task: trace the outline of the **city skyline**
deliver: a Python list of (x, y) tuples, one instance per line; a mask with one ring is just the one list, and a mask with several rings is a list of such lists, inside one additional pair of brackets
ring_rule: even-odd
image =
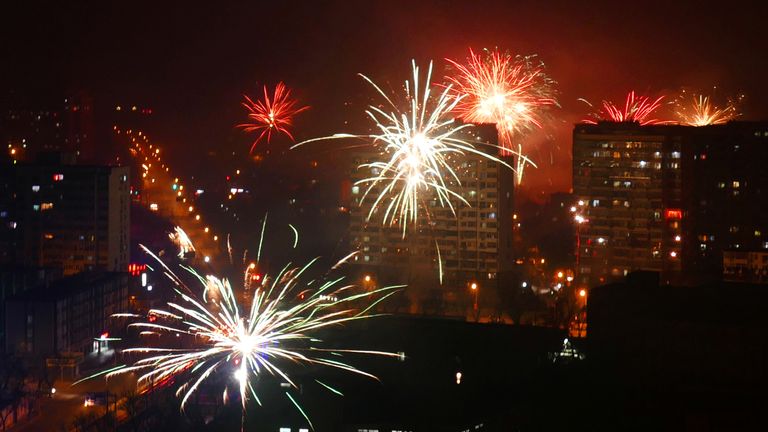
[[(11, 91), (23, 98), (84, 91), (101, 107), (132, 99), (131, 104), (150, 104), (160, 121), (159, 136), (173, 151), (188, 146), (239, 149), (250, 139), (233, 128), (245, 118), (238, 104), (244, 94), (258, 94), (261, 86), (285, 81), (305, 103), (318, 108), (299, 119), (298, 140), (335, 131), (346, 121), (364, 121), (343, 115), (344, 103), (366, 105), (364, 85), (354, 78), (360, 72), (397, 87), (400, 73), (410, 60), (438, 62), (436, 78), (443, 76), (444, 58), (463, 59), (468, 47), (508, 50), (521, 55), (538, 54), (560, 89), (560, 106), (543, 130), (530, 136), (531, 155), (540, 167), (528, 170), (530, 195), (540, 198), (540, 192), (568, 191), (570, 184), (569, 125), (585, 117), (592, 109), (578, 99), (583, 98), (597, 106), (603, 100), (618, 100), (631, 89), (650, 94), (671, 93), (684, 86), (709, 92), (715, 85), (724, 97), (746, 94), (744, 119), (760, 119), (767, 115), (760, 101), (768, 99), (768, 88), (762, 78), (768, 68), (765, 59), (745, 51), (766, 43), (757, 31), (760, 14), (749, 8), (732, 7), (722, 12), (683, 5), (644, 3), (642, 8), (610, 2), (589, 7), (557, 3), (558, 13), (548, 13), (548, 7), (495, 2), (469, 7), (427, 2), (409, 6), (396, 3), (351, 6), (342, 2), (331, 2), (313, 10), (293, 4), (234, 5), (216, 12), (211, 22), (205, 9), (164, 5), (141, 10), (136, 4), (126, 9), (84, 4), (59, 9), (17, 5), (17, 19), (4, 29), (8, 43), (3, 57), (16, 66), (0, 72), (4, 93)], [(325, 50), (344, 46), (344, 55), (328, 55)], [(23, 45), (30, 50), (13, 49)]]

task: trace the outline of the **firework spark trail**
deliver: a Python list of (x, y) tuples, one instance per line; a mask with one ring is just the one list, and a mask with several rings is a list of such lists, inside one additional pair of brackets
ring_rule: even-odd
[[(141, 372), (137, 383), (144, 389), (172, 381), (182, 382), (175, 395), (181, 398), (182, 409), (204, 382), (213, 376), (230, 374), (236, 379), (243, 409), (250, 395), (259, 403), (253, 380), (264, 374), (278, 377), (297, 388), (283, 364), (319, 365), (338, 369), (376, 379), (376, 377), (338, 359), (342, 354), (353, 354), (397, 357), (401, 354), (372, 350), (324, 349), (315, 334), (319, 331), (348, 322), (374, 317), (370, 310), (404, 286), (390, 286), (369, 292), (353, 293), (353, 285), (343, 285), (343, 277), (329, 278), (317, 288), (311, 288), (314, 280), (305, 284), (301, 278), (317, 262), (317, 258), (300, 267), (287, 264), (273, 278), (266, 274), (255, 288), (250, 306), (242, 304), (227, 279), (210, 275), (202, 276), (189, 267), (183, 266), (203, 288), (202, 296), (198, 298), (177, 274), (168, 277), (178, 285), (174, 289), (182, 301), (167, 302), (167, 308), (148, 310), (149, 321), (129, 324), (129, 328), (142, 330), (141, 335), (157, 335), (182, 334), (194, 337), (193, 348), (176, 348), (150, 346), (125, 349), (124, 354), (137, 353), (148, 355), (131, 364), (100, 372), (86, 379), (104, 375), (108, 378), (125, 373)], [(353, 255), (347, 255), (328, 272), (338, 267)], [(354, 305), (361, 302), (366, 306), (360, 311)], [(306, 416), (294, 398), (289, 396), (292, 402)], [(133, 314), (116, 314), (123, 319)], [(154, 256), (166, 270), (167, 265)], [(324, 383), (326, 388), (339, 392)]]
[(741, 115), (738, 109), (738, 107), (743, 98), (743, 94), (738, 99), (729, 98), (724, 106), (721, 107), (716, 105), (712, 102), (712, 97), (694, 93), (689, 95), (684, 90), (675, 102), (675, 113), (680, 123), (692, 126), (701, 126), (723, 124), (735, 119)]
[(495, 123), (498, 131), (501, 145), (511, 154), (518, 154), (516, 166), (516, 177), (518, 184), (521, 183), (525, 166), (529, 164), (535, 166), (528, 158), (522, 156), (523, 148), (519, 143), (515, 152), (514, 139), (536, 128), (542, 128), (542, 120), (545, 112), (550, 108), (558, 105), (555, 96), (555, 82), (547, 76), (543, 62), (535, 63), (535, 56), (513, 56), (507, 53), (485, 50), (485, 55), (477, 54), (471, 48), (465, 65), (450, 59), (446, 59), (456, 70), (455, 75), (445, 77), (453, 85), (452, 94), (458, 101), (454, 109), (456, 113), (466, 121), (477, 123)]
[(178, 257), (183, 259), (188, 253), (196, 251), (192, 242), (188, 236), (182, 228), (178, 226), (176, 226), (173, 233), (169, 233), (169, 237), (175, 245), (179, 247)]
[[(368, 221), (381, 207), (383, 211), (383, 224), (392, 226), (400, 224), (404, 237), (409, 223), (415, 223), (419, 218), (420, 208), (427, 209), (427, 201), (435, 199), (441, 207), (448, 207), (455, 214), (454, 202), (470, 205), (463, 197), (451, 188), (455, 185), (460, 186), (460, 181), (454, 167), (453, 159), (466, 154), (473, 154), (501, 164), (513, 170), (508, 164), (496, 157), (480, 150), (471, 143), (461, 138), (460, 134), (473, 125), (456, 123), (451, 113), (463, 98), (451, 96), (451, 85), (433, 95), (434, 88), (431, 83), (432, 65), (431, 61), (424, 82), (414, 60), (412, 64), (413, 80), (405, 82), (404, 103), (400, 105), (368, 77), (360, 74), (386, 102), (386, 109), (370, 105), (365, 112), (373, 122), (378, 133), (370, 135), (336, 134), (331, 136), (312, 139), (296, 144), (292, 148), (316, 141), (353, 138), (371, 140), (374, 147), (380, 150), (383, 159), (361, 164), (358, 168), (372, 171), (372, 176), (359, 180), (354, 184), (366, 186), (361, 202), (373, 193), (377, 193), (367, 217)], [(498, 149), (502, 148), (491, 144), (481, 144)]]
[(249, 123), (237, 125), (246, 132), (260, 132), (250, 149), (252, 153), (258, 143), (265, 137), (269, 143), (273, 132), (286, 134), (291, 140), (295, 140), (289, 130), (293, 123), (293, 118), (298, 114), (308, 109), (310, 106), (300, 106), (297, 100), (290, 97), (290, 90), (281, 82), (276, 85), (272, 98), (269, 96), (267, 86), (263, 88), (263, 99), (255, 102), (244, 94), (245, 102), (241, 103), (248, 111)]
[(623, 109), (621, 106), (609, 101), (603, 101), (603, 107), (601, 111), (592, 114), (593, 119), (587, 119), (583, 120), (584, 123), (595, 124), (599, 121), (630, 122), (637, 122), (641, 125), (663, 124), (670, 123), (669, 121), (661, 120), (651, 117), (657, 109), (661, 107), (661, 103), (666, 97), (662, 95), (655, 99), (647, 96), (640, 96), (636, 95), (635, 91), (630, 91), (627, 95)]
[(503, 147), (512, 148), (514, 137), (532, 129), (542, 127), (542, 117), (546, 109), (558, 105), (555, 97), (554, 82), (546, 75), (543, 63), (534, 63), (535, 56), (513, 56), (497, 51), (485, 51), (485, 55), (476, 54), (472, 49), (465, 65), (457, 61), (446, 59), (456, 70), (456, 75), (445, 77), (453, 86), (452, 96), (459, 100), (454, 109), (465, 121), (480, 123), (496, 123)]

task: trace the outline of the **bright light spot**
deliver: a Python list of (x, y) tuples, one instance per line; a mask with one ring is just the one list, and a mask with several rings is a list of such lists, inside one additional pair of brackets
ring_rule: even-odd
[(366, 275), (364, 279), (366, 281), (364, 282), (369, 282), (371, 281), (371, 277), (370, 275)]
[(678, 242), (682, 241), (681, 240), (681, 236), (680, 235), (676, 235), (675, 237), (675, 241)]
[(51, 394), (55, 394), (56, 392), (56, 388), (54, 387), (55, 388), (51, 388)]
[(153, 286), (151, 285), (147, 285), (147, 291), (150, 291), (151, 292), (153, 288)]
[(585, 289), (581, 289), (579, 292), (579, 296), (582, 297), (586, 297), (587, 292), (586, 291)]
[(209, 231), (209, 227), (205, 227), (204, 230), (205, 233), (208, 233)]
[(456, 372), (456, 383), (457, 385), (461, 383), (462, 375), (462, 373), (460, 372)]
[(524, 282), (520, 285), (524, 288), (526, 288), (528, 285), (528, 283), (526, 282)]
[(670, 251), (670, 256), (673, 258), (677, 257), (677, 253), (676, 251), (672, 251), (671, 253)]
[(470, 286), (470, 287), (472, 290), (476, 290), (478, 287), (478, 286), (476, 282), (472, 282)]
[(573, 281), (574, 277), (573, 279), (573, 276), (570, 276), (570, 275), (566, 277), (566, 280), (569, 282)]
[(579, 200), (578, 203), (579, 206), (584, 206), (584, 204), (585, 204), (583, 200)]
[(234, 374), (235, 379), (242, 383), (246, 378), (246, 373), (244, 369), (240, 368)]
[(199, 221), (200, 220), (200, 216), (199, 214), (195, 216), (195, 220)]
[(189, 213), (190, 212), (194, 211), (194, 207), (193, 206), (189, 206), (188, 209)]
[(204, 262), (207, 263), (211, 262), (210, 261), (210, 257), (209, 256), (205, 256), (204, 258)]
[(557, 278), (563, 278), (564, 274), (562, 271), (558, 271), (557, 274)]
[(597, 240), (599, 244), (603, 244), (605, 241), (605, 239), (601, 237), (597, 239)]

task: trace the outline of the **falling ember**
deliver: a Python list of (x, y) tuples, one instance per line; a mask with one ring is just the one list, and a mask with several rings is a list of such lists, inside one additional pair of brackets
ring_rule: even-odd
[[(514, 141), (533, 129), (542, 128), (542, 120), (546, 111), (557, 104), (556, 97), (555, 82), (546, 75), (544, 63), (535, 61), (537, 56), (513, 56), (507, 53), (486, 50), (484, 55), (476, 54), (471, 48), (465, 65), (454, 60), (446, 59), (455, 69), (455, 74), (447, 77), (448, 82), (452, 84), (452, 95), (457, 101), (454, 111), (467, 122), (496, 124), (501, 146), (507, 150), (502, 153), (523, 154), (522, 143), (515, 146)], [(530, 163), (529, 158), (517, 157), (516, 176), (518, 185), (522, 180), (525, 165)]]
[(195, 247), (184, 230), (177, 226), (174, 229), (174, 233), (169, 233), (169, 237), (174, 244), (179, 248), (178, 257), (183, 259), (188, 254), (195, 251)]
[[(386, 102), (386, 107), (371, 106), (365, 111), (379, 133), (368, 135), (339, 134), (305, 141), (295, 145), (292, 149), (309, 142), (333, 139), (360, 138), (370, 140), (381, 156), (380, 160), (359, 165), (359, 169), (371, 170), (372, 176), (355, 183), (366, 187), (361, 202), (375, 192), (373, 204), (368, 215), (369, 220), (379, 209), (383, 209), (383, 224), (392, 226), (401, 225), (405, 237), (407, 225), (419, 219), (420, 211), (427, 212), (427, 202), (435, 199), (441, 207), (448, 207), (455, 213), (453, 201), (470, 205), (461, 195), (453, 191), (452, 187), (459, 184), (454, 158), (466, 154), (475, 154), (513, 169), (499, 158), (479, 150), (471, 143), (461, 138), (464, 130), (472, 127), (472, 124), (460, 124), (454, 120), (452, 113), (462, 98), (451, 96), (451, 85), (438, 92), (431, 83), (432, 62), (423, 81), (417, 65), (412, 61), (413, 81), (405, 81), (403, 103), (397, 103), (395, 98), (389, 96), (367, 76), (361, 75)], [(501, 147), (489, 144), (482, 144), (500, 149)]]
[(258, 143), (264, 138), (270, 143), (273, 132), (286, 134), (291, 140), (295, 139), (288, 129), (293, 125), (293, 118), (298, 114), (308, 109), (308, 105), (299, 107), (298, 101), (290, 97), (290, 90), (281, 82), (276, 85), (272, 98), (269, 96), (267, 86), (263, 88), (264, 98), (255, 102), (244, 94), (245, 102), (241, 103), (248, 111), (248, 118), (251, 122), (237, 125), (246, 132), (255, 132), (259, 134), (252, 144), (250, 151), (252, 152)]
[[(380, 302), (399, 291), (404, 286), (390, 286), (356, 293), (353, 285), (343, 284), (343, 277), (334, 276), (321, 280), (303, 281), (302, 276), (311, 271), (318, 258), (300, 266), (287, 265), (274, 275), (265, 274), (250, 289), (250, 302), (245, 304), (245, 289), (235, 290), (227, 279), (211, 275), (203, 276), (186, 266), (182, 266), (200, 285), (197, 294), (157, 256), (142, 246), (144, 250), (160, 263), (164, 273), (171, 281), (180, 300), (167, 303), (167, 309), (149, 309), (146, 321), (132, 323), (127, 327), (139, 329), (142, 336), (153, 335), (153, 346), (129, 348), (122, 352), (146, 355), (132, 364), (119, 366), (90, 376), (85, 379), (103, 376), (107, 378), (126, 373), (139, 373), (138, 384), (142, 391), (176, 382), (181, 384), (176, 391), (183, 410), (190, 397), (212, 376), (224, 377), (226, 395), (231, 385), (238, 390), (244, 410), (249, 398), (261, 404), (254, 379), (261, 376), (273, 376), (298, 389), (287, 368), (297, 365), (314, 365), (334, 368), (376, 379), (376, 377), (343, 361), (345, 355), (369, 355), (397, 357), (401, 354), (380, 351), (324, 348), (316, 333), (330, 330), (341, 324), (373, 317), (369, 312)], [(188, 338), (187, 347), (181, 349), (174, 339), (164, 346), (158, 344), (180, 336)], [(292, 396), (286, 392), (293, 405), (306, 417), (306, 413)], [(253, 271), (258, 264), (246, 264), (246, 275)], [(351, 254), (331, 268), (330, 273), (348, 260)], [(315, 380), (325, 388), (341, 394), (328, 384)], [(130, 314), (120, 314), (116, 317), (134, 317)]]
[(737, 108), (743, 99), (743, 95), (736, 99), (729, 98), (726, 104), (721, 107), (714, 104), (711, 96), (705, 96), (701, 94), (687, 94), (684, 90), (675, 102), (675, 113), (680, 123), (692, 126), (702, 126), (722, 124), (735, 119), (741, 115)]
[(593, 119), (587, 119), (583, 120), (584, 123), (595, 124), (599, 121), (628, 122), (637, 122), (641, 125), (666, 124), (671, 122), (657, 119), (651, 117), (660, 106), (665, 96), (660, 96), (655, 99), (645, 96), (637, 96), (634, 90), (627, 94), (624, 106), (624, 108), (609, 101), (603, 101), (603, 109), (596, 113), (592, 114)]

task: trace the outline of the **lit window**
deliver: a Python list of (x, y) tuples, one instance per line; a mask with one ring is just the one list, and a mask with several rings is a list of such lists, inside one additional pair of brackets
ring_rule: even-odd
[(680, 152), (676, 151), (675, 151), (671, 153), (671, 157), (675, 159), (679, 159), (681, 156)]
[(600, 203), (600, 200), (593, 200), (592, 203), (592, 207), (599, 207)]
[(721, 189), (725, 188), (725, 183), (723, 182), (719, 182), (717, 185), (718, 188)]
[(62, 174), (55, 174), (52, 177), (54, 182), (55, 181), (62, 181), (64, 179), (64, 175)]
[(754, 232), (754, 236), (758, 237), (762, 235), (761, 231), (759, 230), (755, 230)]
[(40, 190), (40, 186), (38, 185), (33, 185), (32, 187), (32, 191), (34, 192), (38, 192)]
[(33, 210), (35, 211), (39, 211), (40, 209), (40, 205), (38, 204), (34, 204), (33, 206)]
[(359, 194), (360, 191), (359, 186), (353, 186), (352, 189), (352, 194)]
[(739, 188), (740, 186), (740, 182), (738, 181), (733, 181), (732, 183), (732, 187), (735, 188)]
[(369, 262), (370, 260), (370, 256), (366, 255), (364, 257), (364, 261)]
[(46, 211), (44, 210), (49, 210), (53, 208), (53, 203), (47, 202), (49, 203), (42, 203), (41, 208), (41, 210)]

